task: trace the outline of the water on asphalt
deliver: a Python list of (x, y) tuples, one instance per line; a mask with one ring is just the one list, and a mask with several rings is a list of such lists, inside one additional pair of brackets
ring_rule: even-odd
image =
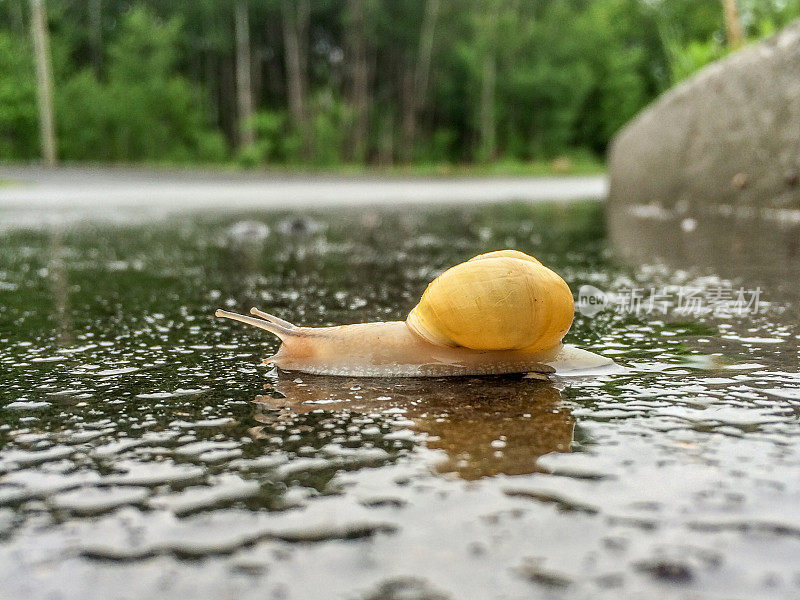
[[(607, 291), (691, 288), (709, 297), (729, 284), (702, 267), (668, 267), (650, 260), (621, 264), (605, 237), (601, 203), (562, 205), (499, 204), (450, 208), (184, 214), (165, 222), (6, 227), (0, 236), (0, 596), (11, 598), (571, 598), (797, 598), (800, 592), (800, 383), (796, 305), (766, 284), (756, 313), (687, 315), (652, 307), (634, 311), (612, 301), (595, 316), (578, 315), (567, 341), (614, 358), (627, 371), (595, 378), (544, 381), (517, 377), (411, 380), (330, 378), (278, 372), (258, 362), (278, 345), (268, 334), (212, 318), (215, 307), (246, 310), (254, 304), (300, 324), (317, 325), (404, 318), (426, 285), (441, 270), (478, 253), (511, 246), (531, 253), (562, 274), (576, 292), (583, 284)], [(734, 289), (753, 282), (731, 280)]]

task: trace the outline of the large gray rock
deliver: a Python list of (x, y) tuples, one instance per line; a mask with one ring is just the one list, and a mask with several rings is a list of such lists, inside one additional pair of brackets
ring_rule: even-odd
[(796, 204), (798, 200), (798, 179), (800, 175), (800, 21), (765, 41), (746, 48), (705, 68), (688, 80), (662, 96), (621, 131), (613, 142), (609, 157), (610, 175), (610, 195), (612, 202), (633, 203), (661, 202), (667, 207), (679, 202), (739, 202)]
[[(612, 144), (609, 156), (610, 177), (608, 222), (612, 243), (620, 255), (642, 261), (650, 257), (672, 255), (672, 261), (688, 267), (713, 254), (763, 263), (765, 251), (776, 261), (794, 263), (798, 260), (797, 226), (800, 222), (800, 21), (765, 41), (748, 47), (709, 66), (658, 99), (620, 132)], [(748, 245), (753, 235), (773, 235), (772, 249), (757, 251)]]

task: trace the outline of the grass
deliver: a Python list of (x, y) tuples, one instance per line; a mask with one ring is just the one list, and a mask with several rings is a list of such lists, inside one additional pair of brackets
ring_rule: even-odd
[(457, 176), (463, 177), (476, 176), (544, 176), (601, 174), (605, 172), (605, 165), (597, 159), (576, 161), (566, 158), (549, 161), (505, 161), (480, 164), (424, 163), (417, 163), (410, 165), (377, 166), (347, 165), (331, 167), (274, 167), (267, 170), (281, 170), (341, 174), (367, 175), (372, 174), (402, 176), (438, 176), (442, 177)]
[[(187, 171), (201, 170), (228, 173), (351, 176), (423, 177), (485, 177), (597, 175), (605, 173), (605, 164), (598, 158), (588, 153), (576, 152), (548, 160), (525, 161), (504, 159), (488, 163), (473, 164), (437, 162), (421, 162), (405, 165), (392, 165), (334, 164), (330, 165), (291, 163), (287, 164), (248, 164), (233, 160), (220, 163), (177, 163), (166, 161), (148, 161), (140, 163), (62, 163), (63, 166), (73, 167), (118, 168)], [(14, 185), (13, 181), (0, 179), (0, 187)]]
[(505, 159), (487, 163), (473, 164), (461, 164), (442, 162), (421, 162), (405, 165), (390, 165), (384, 166), (353, 164), (325, 165), (291, 164), (257, 165), (244, 165), (233, 162), (230, 168), (249, 172), (258, 171), (305, 174), (356, 175), (370, 175), (422, 177), (518, 176), (596, 175), (605, 173), (605, 164), (595, 156), (581, 151), (548, 160), (523, 161)]

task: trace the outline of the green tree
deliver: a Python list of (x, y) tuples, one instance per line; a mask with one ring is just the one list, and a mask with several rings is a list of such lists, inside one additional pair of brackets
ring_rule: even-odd
[(62, 84), (59, 96), (59, 119), (62, 154), (65, 158), (85, 160), (92, 159), (121, 161), (163, 160), (179, 162), (194, 160), (222, 160), (225, 155), (225, 144), (220, 135), (208, 126), (201, 99), (186, 79), (177, 72), (176, 40), (180, 33), (180, 20), (160, 21), (144, 8), (134, 8), (124, 16), (119, 32), (108, 48), (107, 76), (100, 81), (91, 69), (84, 68)]
[[(226, 159), (234, 148), (242, 163), (304, 163), (324, 165), (345, 161), (380, 163), (525, 161), (581, 152), (603, 153), (611, 137), (640, 110), (669, 87), (727, 52), (722, 0), (240, 0), (222, 3), (217, 0), (66, 0), (47, 3), (60, 157), (68, 160), (185, 162)], [(28, 159), (39, 156), (33, 62), (30, 53), (30, 0), (0, 0), (0, 159)], [(800, 0), (735, 0), (745, 43), (773, 33), (800, 15)], [(238, 147), (241, 125), (253, 125), (254, 141)], [(237, 56), (240, 84), (250, 71), (250, 85), (242, 85), (237, 109)], [(240, 7), (238, 48), (235, 34), (235, 6)], [(245, 89), (249, 88), (254, 116), (249, 117)]]

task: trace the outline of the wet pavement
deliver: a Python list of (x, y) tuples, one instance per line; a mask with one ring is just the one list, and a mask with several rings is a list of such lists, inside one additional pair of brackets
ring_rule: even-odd
[(612, 357), (628, 371), (596, 378), (539, 380), (514, 377), (405, 380), (336, 378), (279, 373), (258, 363), (278, 345), (268, 334), (211, 318), (215, 307), (246, 311), (252, 304), (304, 325), (402, 319), (437, 272), (478, 253), (510, 246), (531, 253), (562, 274), (576, 293), (583, 284), (610, 291), (683, 286), (709, 294), (726, 285), (715, 262), (668, 265), (625, 249), (626, 239), (606, 239), (602, 203), (565, 204), (497, 204), (460, 207), (285, 212), (185, 213), (161, 223), (130, 221), (79, 224), (67, 220), (25, 224), (6, 208), (0, 238), (0, 597), (6, 598), (621, 598), (797, 598), (800, 594), (800, 391), (796, 288), (750, 266), (741, 281), (728, 269), (731, 285), (764, 288), (758, 313), (689, 315), (608, 308), (591, 317), (579, 314), (567, 341)]

